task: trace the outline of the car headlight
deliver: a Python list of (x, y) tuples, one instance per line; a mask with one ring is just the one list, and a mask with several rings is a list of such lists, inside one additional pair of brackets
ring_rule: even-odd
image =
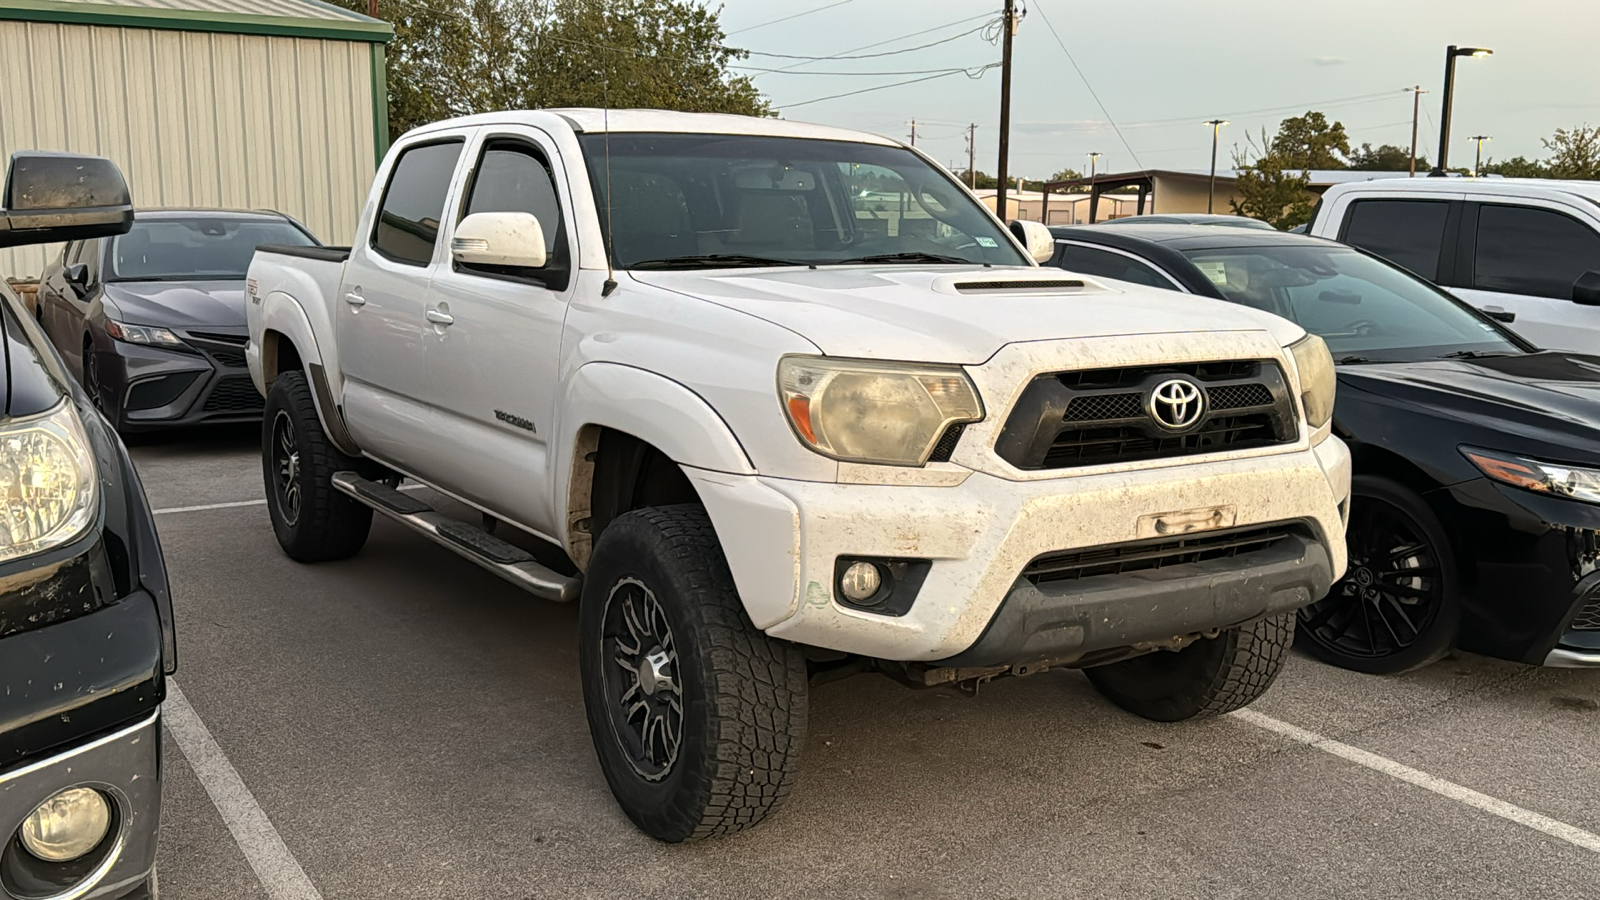
[(1461, 451), (1480, 471), (1493, 480), (1527, 490), (1559, 497), (1600, 504), (1600, 469), (1580, 467), (1541, 461), (1515, 455), (1462, 446)]
[(796, 434), (808, 447), (826, 456), (846, 461), (909, 466), (923, 466), (943, 432), (954, 423), (979, 421), (984, 413), (975, 388), (961, 368), (794, 356), (780, 361), (778, 379), (783, 407)]
[(137, 344), (159, 346), (182, 346), (184, 342), (170, 330), (160, 327), (125, 324), (109, 318), (104, 321), (107, 333), (116, 340)]
[(68, 542), (82, 533), (93, 521), (96, 510), (97, 477), (88, 442), (74, 407), (66, 400), (46, 414), (0, 424), (0, 562), (25, 556)]
[(1333, 361), (1325, 343), (1319, 336), (1309, 334), (1288, 348), (1295, 362), (1299, 375), (1302, 403), (1308, 423), (1313, 431), (1323, 428), (1332, 419), (1336, 389), (1336, 377)]

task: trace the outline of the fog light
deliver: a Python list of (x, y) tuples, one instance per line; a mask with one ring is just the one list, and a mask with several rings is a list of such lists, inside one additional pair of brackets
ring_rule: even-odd
[(38, 807), (23, 823), (20, 833), (22, 843), (29, 853), (47, 862), (65, 862), (80, 858), (95, 849), (108, 832), (110, 824), (110, 809), (104, 797), (96, 790), (85, 788), (72, 788), (55, 794)]
[(882, 576), (877, 565), (867, 562), (855, 562), (848, 567), (840, 577), (839, 582), (840, 590), (844, 597), (854, 603), (861, 603), (871, 600), (878, 592), (882, 585)]

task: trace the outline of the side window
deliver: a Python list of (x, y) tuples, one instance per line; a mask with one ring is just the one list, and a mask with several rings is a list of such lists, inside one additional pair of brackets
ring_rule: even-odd
[(488, 144), (482, 154), (462, 216), (485, 212), (528, 212), (536, 217), (543, 232), (548, 263), (545, 268), (537, 271), (504, 271), (505, 267), (467, 267), (473, 270), (486, 270), (493, 274), (508, 274), (543, 278), (553, 290), (564, 289), (567, 266), (567, 250), (559, 198), (550, 167), (541, 153), (527, 144), (515, 141), (496, 141)]
[(1449, 208), (1449, 201), (1375, 200), (1356, 200), (1350, 208), (1341, 240), (1383, 257), (1431, 281), (1438, 281), (1440, 256)]
[(1067, 244), (1058, 244), (1058, 252), (1051, 264), (1076, 273), (1115, 279), (1170, 290), (1178, 290), (1175, 284), (1156, 269), (1135, 259), (1108, 251)]
[(451, 179), (462, 148), (462, 141), (415, 146), (404, 151), (394, 167), (380, 206), (376, 226), (373, 231), (372, 246), (378, 253), (395, 262), (426, 266), (432, 259)]
[(1504, 205), (1482, 205), (1479, 213), (1472, 287), (1484, 290), (1566, 299), (1571, 299), (1574, 281), (1586, 272), (1600, 270), (1600, 234), (1576, 219), (1552, 210)]

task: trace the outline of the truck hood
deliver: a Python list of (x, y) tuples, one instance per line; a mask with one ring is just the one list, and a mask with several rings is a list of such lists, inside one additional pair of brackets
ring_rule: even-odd
[[(633, 272), (629, 275), (640, 283), (691, 296), (775, 323), (805, 337), (830, 356), (979, 365), (1008, 343), (1121, 335), (1213, 331), (1268, 331), (1284, 346), (1304, 335), (1302, 328), (1275, 316), (1228, 303), (1162, 290), (1120, 284), (1116, 288), (1061, 270), (938, 266), (835, 267)], [(1082, 282), (1082, 287), (1062, 286), (1062, 282)]]
[(131, 324), (184, 328), (196, 326), (243, 326), (246, 322), (244, 281), (206, 281), (184, 282), (163, 281), (159, 282), (110, 282), (105, 285), (105, 300), (117, 310), (121, 321)]

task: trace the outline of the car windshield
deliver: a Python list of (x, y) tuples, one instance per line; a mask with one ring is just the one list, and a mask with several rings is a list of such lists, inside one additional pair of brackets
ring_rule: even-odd
[(960, 264), (1027, 265), (1027, 261), (1003, 229), (966, 190), (937, 168), (906, 148), (853, 142), (764, 136), (632, 133), (583, 135), (581, 140), (598, 208), (611, 212), (607, 228), (613, 264), (622, 269), (712, 268), (732, 266), (880, 264)]
[(1284, 316), (1324, 339), (1337, 362), (1407, 361), (1457, 355), (1523, 352), (1496, 327), (1426, 283), (1398, 269), (1352, 249), (1338, 246), (1280, 246), (1184, 251), (1191, 261), (1230, 301)]
[(206, 216), (137, 219), (130, 231), (112, 239), (108, 281), (164, 281), (243, 280), (256, 247), (263, 244), (306, 246), (316, 244), (311, 236), (287, 220), (262, 217), (236, 217)]

